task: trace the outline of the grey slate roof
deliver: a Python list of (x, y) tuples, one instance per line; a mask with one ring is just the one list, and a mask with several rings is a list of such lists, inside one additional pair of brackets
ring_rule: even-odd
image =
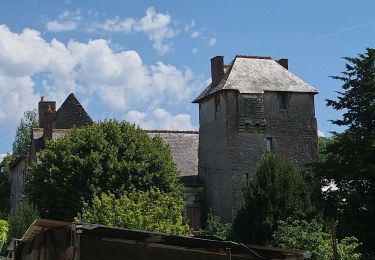
[[(180, 173), (181, 182), (189, 186), (193, 186), (198, 185), (197, 181), (198, 169), (198, 158), (199, 136), (199, 132), (193, 131), (173, 131), (155, 130), (150, 131), (146, 131), (150, 137), (154, 137), (158, 135), (168, 144), (171, 150), (173, 156), (173, 160), (176, 164), (178, 169)], [(33, 140), (34, 138), (36, 152), (40, 151), (43, 147), (43, 143), (42, 139), (43, 133), (43, 128), (33, 128), (32, 132)], [(70, 129), (53, 129), (52, 138), (54, 141), (70, 131)]]
[[(178, 169), (180, 172), (180, 177), (189, 176), (198, 176), (198, 158), (199, 136), (199, 132), (193, 131), (174, 131), (154, 130), (146, 131), (151, 138), (158, 135), (168, 144), (173, 155), (173, 160), (176, 164)], [(190, 178), (183, 178), (190, 181)]]
[[(32, 131), (32, 137), (35, 144), (35, 146), (36, 152), (41, 151), (39, 150), (43, 149), (43, 138), (42, 140), (43, 132), (43, 128), (33, 128)], [(53, 129), (52, 136), (52, 140), (56, 140), (64, 135), (71, 130), (69, 129)]]
[(242, 93), (250, 93), (248, 94), (263, 93), (266, 91), (280, 91), (314, 93), (315, 95), (319, 91), (286, 69), (270, 57), (259, 57), (243, 56), (237, 55), (233, 61), (225, 69), (225, 73), (223, 79), (216, 85), (210, 84), (192, 103), (197, 103), (202, 99), (220, 90), (236, 90)]

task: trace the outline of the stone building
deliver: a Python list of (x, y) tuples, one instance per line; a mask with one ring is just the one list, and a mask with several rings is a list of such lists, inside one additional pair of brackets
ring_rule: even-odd
[(11, 167), (9, 177), (11, 184), (11, 209), (18, 209), (23, 200), (23, 195), (24, 187), (27, 177), (28, 168), (37, 158), (37, 152), (43, 149), (44, 143), (43, 139), (45, 138), (55, 140), (66, 133), (70, 128), (84, 126), (92, 123), (93, 122), (82, 106), (73, 94), (71, 93), (56, 112), (56, 101), (47, 101), (42, 98), (38, 105), (39, 128), (33, 128), (32, 131), (31, 143), (28, 150), (24, 154), (22, 157), (18, 158)]
[[(199, 132), (191, 131), (147, 130), (148, 134), (152, 137), (159, 135), (169, 146), (173, 155), (173, 159), (180, 173), (180, 181), (184, 186), (184, 219), (195, 228), (199, 227), (200, 207), (205, 206), (211, 209), (214, 215), (220, 216), (223, 221), (229, 221), (242, 204), (241, 188), (245, 180), (249, 178), (264, 151), (273, 151), (280, 158), (299, 165), (315, 161), (317, 157), (317, 129), (314, 108), (314, 95), (318, 93), (316, 89), (290, 72), (287, 59), (274, 60), (270, 57), (237, 56), (226, 66), (221, 55), (211, 59), (212, 82), (192, 103), (199, 103)], [(37, 152), (43, 148), (43, 138), (57, 139), (75, 125), (80, 126), (92, 123), (91, 119), (72, 93), (55, 113), (56, 102), (40, 100), (39, 105), (39, 128), (33, 129), (30, 149), (13, 167), (10, 177), (12, 182), (11, 201), (13, 209), (18, 207), (22, 201), (22, 195), (24, 184), (27, 178), (27, 168), (36, 158)], [(205, 205), (200, 200), (202, 192), (206, 197)]]
[(288, 59), (274, 60), (270, 57), (241, 56), (237, 55), (229, 65), (225, 65), (222, 56), (218, 56), (211, 59), (212, 82), (192, 103), (199, 103), (199, 180), (204, 184), (207, 206), (212, 209), (213, 214), (221, 217), (223, 221), (230, 221), (233, 215), (242, 205), (241, 187), (245, 180), (250, 177), (262, 154), (266, 151), (274, 151), (277, 157), (291, 162), (296, 165), (300, 165), (312, 162), (317, 159), (317, 126), (314, 109), (314, 95), (318, 93), (316, 89), (293, 74), (288, 69)]

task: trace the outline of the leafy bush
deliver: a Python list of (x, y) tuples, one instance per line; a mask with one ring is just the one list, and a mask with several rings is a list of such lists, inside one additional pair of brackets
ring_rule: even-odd
[(39, 216), (38, 212), (32, 204), (28, 202), (24, 202), (19, 209), (15, 211), (11, 211), (9, 215), (8, 221), (9, 227), (9, 232), (8, 237), (11, 238), (22, 238), (22, 237), (30, 225), (31, 224), (32, 224), (35, 219), (39, 218)]
[[(333, 259), (332, 244), (330, 233), (324, 231), (323, 226), (320, 222), (314, 219), (311, 221), (287, 219), (287, 221), (279, 221), (278, 228), (274, 234), (271, 244), (278, 247), (284, 248), (304, 250), (313, 253), (312, 259), (321, 260), (329, 260)], [(337, 243), (338, 254), (339, 254), (341, 260), (353, 260), (360, 259), (361, 255), (355, 251), (360, 244), (355, 237), (346, 237)]]
[(27, 192), (31, 202), (36, 204), (42, 217), (64, 220), (72, 220), (83, 207), (83, 201), (91, 201), (94, 195), (100, 196), (101, 193), (112, 193), (118, 197), (134, 188), (138, 190), (146, 191), (152, 188), (156, 188), (165, 193), (175, 193), (176, 197), (182, 194), (181, 186), (178, 182), (178, 172), (169, 148), (160, 137), (150, 138), (147, 133), (126, 122), (107, 121), (74, 130), (55, 141), (47, 142), (45, 149), (38, 154), (38, 162), (31, 167)]
[(7, 221), (0, 219), (0, 253), (1, 251), (3, 246), (6, 240), (8, 232), (9, 228), (8, 230), (8, 225)]
[(210, 236), (214, 236), (224, 240), (228, 239), (231, 233), (232, 225), (231, 223), (223, 223), (221, 222), (219, 217), (214, 215), (210, 212), (207, 217), (207, 221), (205, 230), (199, 230), (198, 235)]
[(245, 205), (236, 215), (233, 226), (233, 235), (235, 239), (245, 243), (260, 244), (266, 244), (272, 237), (272, 235), (277, 228), (277, 221), (292, 217), (299, 219), (309, 218), (315, 214), (315, 207), (312, 201), (312, 188), (303, 175), (289, 164), (277, 159), (273, 153), (267, 153), (262, 156), (261, 160), (257, 166), (254, 178), (249, 180), (244, 191)]
[(183, 203), (182, 196), (178, 196), (170, 193), (164, 193), (156, 189), (152, 189), (148, 191), (140, 191), (134, 190), (118, 197), (113, 194), (108, 195), (103, 193), (99, 196), (95, 196), (89, 204), (85, 202), (81, 214), (77, 216), (75, 221), (96, 224), (100, 224), (115, 227), (165, 233), (179, 235), (189, 235), (189, 227), (182, 222), (182, 217)]

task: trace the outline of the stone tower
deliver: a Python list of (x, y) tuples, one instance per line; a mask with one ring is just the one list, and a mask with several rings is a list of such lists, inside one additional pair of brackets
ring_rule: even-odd
[(212, 82), (192, 103), (199, 103), (199, 175), (200, 181), (204, 183), (207, 206), (224, 221), (230, 221), (234, 213), (241, 207), (243, 202), (241, 188), (244, 182), (253, 172), (262, 154), (266, 151), (274, 151), (277, 157), (291, 162), (296, 165), (300, 165), (315, 161), (317, 157), (317, 128), (314, 107), (314, 96), (318, 91), (288, 70), (288, 59), (274, 60), (270, 57), (241, 56), (237, 55), (229, 65), (224, 65), (223, 56), (218, 56), (211, 59)]

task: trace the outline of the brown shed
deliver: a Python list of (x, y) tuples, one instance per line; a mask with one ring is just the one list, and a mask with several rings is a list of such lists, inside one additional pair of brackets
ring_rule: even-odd
[(196, 260), (231, 259), (235, 260), (246, 259), (304, 259), (303, 253), (298, 251), (286, 250), (268, 247), (264, 247), (246, 246), (242, 244), (230, 241), (168, 235), (156, 233), (115, 228), (100, 225), (80, 224), (41, 219), (37, 219), (29, 228), (15, 249), (15, 260), (99, 260), (118, 259), (141, 260), (152, 259), (159, 260), (170, 260), (174, 259), (183, 260), (192, 259)]

